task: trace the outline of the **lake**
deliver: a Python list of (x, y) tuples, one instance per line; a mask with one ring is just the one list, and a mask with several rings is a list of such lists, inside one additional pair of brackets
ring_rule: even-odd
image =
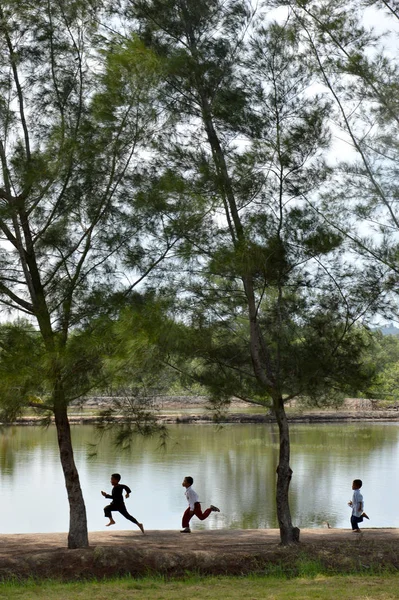
[[(208, 520), (202, 523), (193, 517), (193, 529), (222, 528), (262, 528), (277, 527), (275, 512), (275, 473), (278, 457), (278, 431), (275, 425), (243, 424), (225, 425), (220, 431), (213, 425), (170, 425), (170, 438), (165, 449), (159, 448), (159, 440), (137, 438), (128, 452), (122, 453), (114, 447), (108, 434), (102, 440), (95, 458), (89, 458), (90, 444), (97, 440), (94, 426), (80, 425), (72, 427), (75, 455), (87, 508), (89, 531), (103, 530), (106, 522), (102, 508), (108, 501), (101, 496), (100, 490), (111, 491), (109, 480), (111, 472), (120, 472), (124, 483), (131, 487), (132, 493), (126, 503), (128, 510), (148, 529), (179, 529), (186, 502), (181, 484), (185, 475), (192, 475), (204, 509), (211, 503), (220, 507), (222, 513), (212, 513)], [(350, 509), (346, 504), (351, 497), (351, 483), (354, 478), (362, 478), (365, 509), (371, 518), (363, 527), (399, 527), (398, 492), (399, 423), (335, 423), (331, 424), (299, 424), (291, 426), (293, 480), (291, 486), (290, 500), (294, 524), (300, 527), (324, 527), (327, 520), (332, 527), (349, 528)], [(31, 426), (0, 429), (0, 490), (1, 496), (0, 533), (59, 532), (68, 530), (68, 506), (54, 427), (46, 429)], [(115, 512), (116, 529), (131, 529), (131, 524)]]

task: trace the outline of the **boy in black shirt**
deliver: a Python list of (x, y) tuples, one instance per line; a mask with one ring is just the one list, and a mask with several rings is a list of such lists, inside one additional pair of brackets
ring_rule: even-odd
[(127, 512), (123, 497), (123, 492), (125, 489), (126, 495), (126, 499), (129, 498), (131, 491), (129, 487), (123, 484), (120, 484), (121, 475), (117, 473), (111, 475), (111, 483), (113, 487), (111, 496), (102, 490), (101, 493), (106, 498), (112, 499), (112, 502), (104, 508), (105, 517), (109, 518), (109, 522), (106, 526), (114, 525), (115, 523), (112, 517), (112, 511), (119, 511), (124, 517), (137, 525), (144, 535), (144, 529), (143, 525)]

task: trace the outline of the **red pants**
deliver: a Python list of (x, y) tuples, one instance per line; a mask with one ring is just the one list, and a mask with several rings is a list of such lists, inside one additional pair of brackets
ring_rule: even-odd
[(192, 517), (192, 516), (196, 515), (200, 520), (205, 520), (209, 516), (212, 511), (210, 507), (203, 512), (202, 512), (200, 503), (196, 502), (194, 505), (194, 509), (193, 514), (189, 506), (183, 515), (182, 522), (182, 527), (184, 528), (189, 527), (189, 523)]

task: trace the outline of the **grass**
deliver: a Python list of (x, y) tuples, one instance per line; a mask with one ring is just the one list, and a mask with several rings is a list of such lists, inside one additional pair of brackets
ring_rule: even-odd
[(313, 577), (309, 576), (289, 579), (282, 577), (253, 575), (242, 577), (204, 577), (187, 575), (184, 579), (166, 580), (160, 577), (150, 577), (136, 580), (128, 577), (116, 580), (63, 583), (52, 581), (37, 582), (29, 581), (25, 583), (13, 582), (5, 582), (0, 585), (0, 600), (109, 600), (127, 600), (131, 599), (160, 600), (202, 600), (223, 598), (223, 600), (256, 600), (260, 599), (271, 600), (347, 600), (384, 600), (399, 599), (399, 575), (389, 574), (383, 575), (339, 575), (329, 576), (318, 574)]

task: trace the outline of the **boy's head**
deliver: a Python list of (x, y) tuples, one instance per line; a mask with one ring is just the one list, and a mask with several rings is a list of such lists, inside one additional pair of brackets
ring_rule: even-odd
[(352, 489), (355, 490), (360, 489), (362, 486), (362, 480), (358, 479), (354, 479), (352, 485)]
[(118, 484), (121, 478), (121, 475), (119, 473), (115, 473), (111, 475), (111, 484), (114, 486)]
[(186, 476), (183, 481), (182, 486), (187, 488), (191, 486), (193, 483), (193, 478), (190, 476)]

